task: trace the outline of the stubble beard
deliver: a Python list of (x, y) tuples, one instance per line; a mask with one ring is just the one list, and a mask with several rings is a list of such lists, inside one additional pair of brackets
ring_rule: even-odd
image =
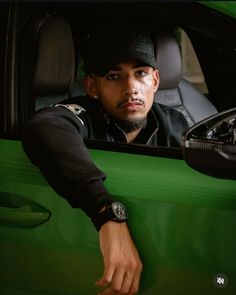
[(126, 133), (132, 132), (137, 130), (146, 126), (147, 118), (145, 117), (141, 117), (143, 118), (131, 119), (133, 120), (116, 119), (114, 117), (114, 122)]

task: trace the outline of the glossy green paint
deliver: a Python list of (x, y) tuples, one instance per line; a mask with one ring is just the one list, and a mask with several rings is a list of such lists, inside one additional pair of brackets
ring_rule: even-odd
[[(91, 155), (98, 167), (107, 173), (106, 187), (117, 199), (124, 200), (129, 210), (129, 227), (142, 256), (144, 267), (140, 294), (160, 295), (179, 294), (214, 294), (234, 295), (236, 288), (236, 237), (235, 233), (236, 223), (236, 181), (217, 179), (203, 175), (191, 169), (182, 160), (91, 150)], [(72, 208), (49, 187), (40, 172), (28, 160), (22, 150), (20, 142), (14, 141), (0, 140), (0, 201), (9, 196), (11, 200), (10, 204), (0, 204), (0, 295), (42, 295), (47, 294), (68, 295), (81, 294), (79, 295), (95, 294), (99, 290), (93, 285), (102, 274), (103, 267), (98, 242), (98, 235), (90, 221), (80, 209)], [(49, 219), (37, 225), (23, 227), (16, 224), (2, 222), (1, 211), (10, 206), (11, 215), (18, 198), (24, 208), (34, 208), (34, 212), (50, 213)], [(218, 273), (223, 273), (227, 275), (229, 282), (227, 287), (221, 289), (214, 287), (213, 278)]]
[(214, 9), (223, 13), (224, 14), (234, 18), (235, 20), (236, 18), (236, 1), (198, 1), (202, 4), (210, 7)]
[(44, 208), (34, 202), (28, 200), (28, 199), (24, 198), (19, 194), (0, 192), (0, 206), (1, 204), (0, 211), (0, 224), (6, 226), (14, 227), (29, 228), (40, 225), (43, 223), (48, 221), (50, 217), (50, 212)]

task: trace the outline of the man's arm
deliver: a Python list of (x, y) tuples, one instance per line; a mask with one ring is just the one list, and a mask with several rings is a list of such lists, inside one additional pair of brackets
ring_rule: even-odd
[(126, 223), (116, 223), (112, 221), (109, 221), (102, 226), (99, 233), (100, 246), (104, 261), (104, 271), (103, 275), (96, 284), (101, 287), (107, 287), (103, 292), (99, 293), (99, 295), (128, 294), (136, 294), (139, 289), (140, 280), (142, 269), (142, 263), (137, 250), (135, 246), (129, 233), (128, 228)]
[[(33, 163), (38, 166), (48, 182), (58, 194), (67, 199), (72, 207), (79, 207), (85, 211), (90, 218), (91, 218), (101, 210), (106, 202), (113, 200), (103, 185), (106, 175), (98, 169), (92, 161), (83, 140), (87, 135), (86, 123), (77, 118), (72, 112), (65, 108), (61, 107), (53, 107), (38, 111), (26, 125), (23, 134), (23, 146), (25, 151)], [(104, 286), (108, 284), (107, 288), (100, 294), (106, 295), (119, 294), (135, 294), (138, 288), (142, 269), (142, 264), (137, 251), (128, 230), (126, 223), (117, 223), (112, 221), (104, 224), (99, 231), (100, 246), (104, 261), (104, 274), (97, 284), (99, 286)]]
[(91, 159), (83, 140), (87, 135), (86, 122), (79, 119), (70, 111), (62, 107), (51, 107), (37, 112), (28, 122), (25, 127), (22, 140), (24, 149), (27, 154), (33, 163), (37, 165), (49, 183), (57, 193), (68, 200), (72, 207), (80, 207), (91, 217), (101, 209), (104, 202), (111, 200), (111, 197), (104, 187), (103, 182), (107, 176), (102, 171), (97, 168)]

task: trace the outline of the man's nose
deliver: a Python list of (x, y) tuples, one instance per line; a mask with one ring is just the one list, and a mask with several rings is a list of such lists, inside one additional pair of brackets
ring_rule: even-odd
[(137, 84), (134, 78), (135, 77), (127, 77), (125, 80), (124, 89), (124, 93), (126, 97), (133, 97), (137, 96), (138, 92), (138, 89)]

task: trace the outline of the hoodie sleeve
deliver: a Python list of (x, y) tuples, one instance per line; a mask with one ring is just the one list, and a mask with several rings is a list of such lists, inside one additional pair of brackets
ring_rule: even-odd
[(27, 122), (23, 131), (22, 142), (24, 150), (33, 164), (37, 165), (53, 189), (61, 196), (67, 199), (72, 207), (80, 207), (91, 218), (100, 210), (105, 203), (112, 200), (103, 183), (106, 177), (106, 175), (96, 167), (91, 158), (85, 145), (83, 140), (87, 138), (88, 134), (88, 129), (86, 121), (86, 113), (82, 116), (78, 117), (71, 111), (61, 106), (45, 108), (39, 111)]

